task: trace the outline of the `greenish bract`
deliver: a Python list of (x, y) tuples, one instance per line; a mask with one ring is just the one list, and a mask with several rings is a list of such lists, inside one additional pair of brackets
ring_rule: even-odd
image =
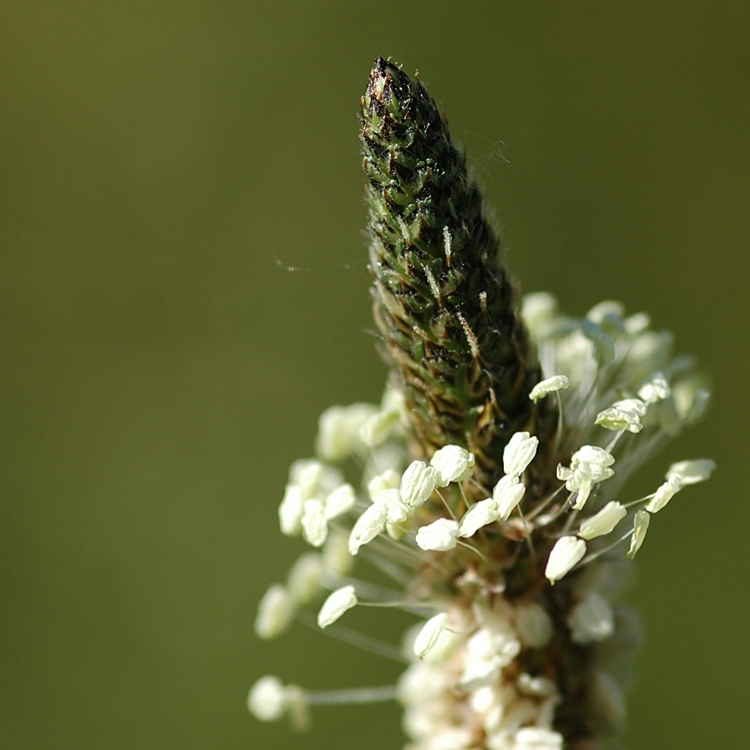
[(374, 65), (361, 109), (363, 147), (370, 220), (370, 267), (374, 277), (375, 318), (383, 337), (385, 353), (394, 370), (394, 380), (403, 390), (413, 423), (415, 449), (425, 455), (451, 442), (468, 447), (476, 454), (482, 480), (489, 487), (499, 478), (500, 456), (509, 436), (518, 430), (554, 429), (555, 419), (545, 417), (555, 406), (536, 406), (525, 397), (540, 379), (540, 370), (526, 331), (518, 315), (516, 291), (500, 260), (500, 242), (484, 214), (481, 193), (467, 173), (464, 155), (452, 144), (446, 121), (422, 85), (380, 57)]

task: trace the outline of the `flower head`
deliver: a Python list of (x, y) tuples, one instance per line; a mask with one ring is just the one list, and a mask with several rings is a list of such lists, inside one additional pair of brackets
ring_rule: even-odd
[[(278, 512), (282, 534), (300, 537), (316, 549), (299, 557), (283, 584), (273, 584), (260, 601), (254, 629), (261, 639), (279, 635), (318, 606), (317, 623), (325, 632), (408, 665), (397, 685), (341, 691), (303, 691), (269, 676), (257, 681), (248, 698), (249, 711), (265, 722), (287, 715), (298, 725), (306, 723), (309, 705), (399, 699), (411, 750), (561, 750), (564, 746), (600, 747), (604, 726), (616, 726), (624, 718), (620, 665), (634, 639), (632, 620), (612, 603), (624, 557), (633, 558), (643, 544), (651, 519), (688, 485), (709, 479), (714, 462), (703, 458), (671, 464), (663, 484), (646, 497), (629, 497), (627, 479), (654, 451), (705, 412), (708, 396), (689, 359), (673, 356), (671, 333), (652, 330), (646, 313), (627, 315), (623, 304), (609, 300), (595, 305), (582, 318), (565, 315), (549, 293), (519, 299), (498, 251), (499, 242), (439, 110), (422, 86), (393, 64), (380, 58), (373, 69), (361, 112), (370, 224), (375, 317), (390, 368), (389, 385), (381, 403), (331, 407), (319, 419), (316, 458), (294, 462)], [(400, 647), (334, 624), (352, 607), (376, 607), (374, 617), (398, 607), (415, 619)], [(363, 579), (373, 566), (379, 573), (377, 583)]]

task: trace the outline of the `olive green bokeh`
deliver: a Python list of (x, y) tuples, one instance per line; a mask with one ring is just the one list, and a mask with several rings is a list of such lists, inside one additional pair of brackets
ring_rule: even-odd
[[(328, 404), (378, 399), (385, 373), (372, 344), (357, 111), (374, 57), (389, 54), (420, 76), (446, 113), (493, 205), (514, 272), (526, 291), (550, 289), (573, 314), (615, 297), (675, 332), (679, 350), (695, 353), (715, 382), (715, 402), (706, 420), (658, 456), (633, 491), (654, 486), (670, 460), (708, 455), (720, 466), (710, 484), (686, 490), (655, 521), (638, 560), (630, 598), (646, 619), (627, 746), (644, 750), (743, 746), (747, 735), (748, 659), (748, 328), (750, 151), (748, 97), (750, 6), (746, 3), (300, 2), (21, 3), (5, 2), (0, 27), (0, 646), (0, 746), (11, 748), (398, 748), (401, 741), (396, 708), (320, 709), (313, 732), (300, 736), (252, 721), (243, 705), (249, 685), (267, 671), (310, 687), (383, 684), (399, 670), (300, 626), (282, 640), (262, 645), (251, 634), (255, 605), (269, 582), (280, 579), (302, 545), (277, 534), (276, 508), (291, 460), (311, 453), (317, 416)], [(404, 620), (353, 611), (351, 620), (394, 640)]]

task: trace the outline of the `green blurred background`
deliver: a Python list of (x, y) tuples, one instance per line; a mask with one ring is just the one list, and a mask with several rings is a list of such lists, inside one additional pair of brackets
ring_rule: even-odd
[[(356, 113), (372, 61), (381, 53), (415, 69), (446, 112), (496, 212), (514, 270), (526, 291), (550, 289), (576, 315), (605, 298), (617, 298), (675, 332), (679, 349), (696, 354), (715, 382), (715, 401), (706, 420), (671, 446), (640, 477), (643, 488), (654, 487), (670, 460), (709, 455), (720, 465), (712, 482), (681, 494), (649, 532), (629, 598), (645, 616), (645, 643), (638, 660), (639, 683), (630, 698), (629, 749), (745, 748), (750, 694), (748, 627), (748, 262), (750, 173), (750, 4), (721, 2), (273, 2), (218, 0), (91, 2), (5, 0), (0, 13), (0, 744), (3, 748), (398, 748), (402, 743), (396, 707), (319, 710), (313, 732), (301, 736), (253, 721), (244, 709), (248, 687), (268, 671), (311, 688), (379, 684), (394, 679), (396, 668), (300, 626), (280, 641), (261, 645), (251, 633), (256, 604), (269, 582), (281, 579), (302, 545), (277, 533), (276, 510), (291, 460), (311, 454), (317, 416), (328, 404), (379, 399), (385, 371), (373, 348), (363, 227), (365, 215)], [(397, 636), (395, 620), (385, 614), (370, 619), (388, 640)]]

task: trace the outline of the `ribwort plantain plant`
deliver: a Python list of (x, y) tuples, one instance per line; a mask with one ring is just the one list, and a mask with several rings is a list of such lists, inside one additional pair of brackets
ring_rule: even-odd
[[(374, 314), (389, 372), (382, 403), (331, 407), (320, 416), (315, 457), (294, 462), (278, 513), (282, 534), (301, 537), (317, 551), (302, 554), (282, 584), (272, 584), (260, 603), (254, 630), (260, 638), (276, 637), (328, 592), (316, 617), (323, 630), (405, 663), (398, 685), (329, 692), (308, 691), (267, 675), (254, 684), (247, 699), (251, 712), (262, 721), (289, 716), (296, 727), (305, 727), (314, 704), (397, 700), (402, 703), (409, 750), (591, 750), (615, 742), (625, 717), (623, 693), (638, 632), (635, 615), (615, 602), (627, 565), (642, 546), (650, 521), (682, 488), (709, 478), (715, 464), (706, 458), (671, 464), (662, 485), (645, 497), (628, 498), (623, 485), (631, 473), (705, 410), (709, 395), (690, 358), (673, 355), (670, 333), (651, 330), (647, 314), (626, 315), (620, 302), (602, 302), (577, 319), (561, 312), (550, 293), (520, 296), (463, 155), (451, 141), (446, 120), (421, 84), (381, 57), (373, 67), (361, 107), (361, 138), (366, 178)], [(337, 622), (352, 606), (398, 606), (416, 617), (400, 645), (385, 644), (342, 628)], [(361, 556), (393, 582), (391, 590), (357, 578), (354, 567)], [(359, 475), (355, 483), (344, 481), (345, 470)]]

